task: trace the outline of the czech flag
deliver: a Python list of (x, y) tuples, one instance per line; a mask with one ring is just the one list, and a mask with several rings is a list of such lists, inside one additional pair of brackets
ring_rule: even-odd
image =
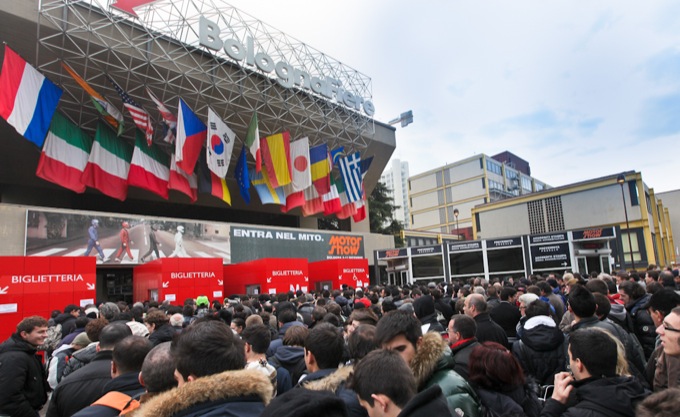
[(192, 175), (201, 150), (203, 145), (207, 139), (207, 127), (193, 112), (185, 102), (180, 97), (178, 109), (179, 109), (177, 132), (175, 146), (175, 155), (177, 167), (189, 175)]

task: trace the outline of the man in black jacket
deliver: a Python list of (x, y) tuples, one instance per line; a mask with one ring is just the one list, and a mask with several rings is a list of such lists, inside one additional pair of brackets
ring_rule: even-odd
[(48, 324), (45, 318), (38, 316), (31, 316), (23, 319), (17, 326), (17, 330), (10, 338), (0, 345), (0, 415), (6, 414), (13, 417), (37, 417), (38, 413), (47, 400), (47, 394), (49, 387), (46, 374), (39, 358), (36, 354), (38, 347), (46, 341)]
[(452, 317), (447, 330), (449, 337), (449, 342), (453, 358), (455, 362), (454, 370), (467, 380), (468, 376), (469, 357), (472, 351), (479, 343), (475, 337), (477, 328), (476, 322), (470, 317), (463, 314), (457, 314)]
[(104, 387), (103, 396), (96, 401), (90, 406), (85, 408), (74, 415), (74, 417), (111, 417), (119, 415), (128, 405), (132, 399), (137, 399), (145, 392), (145, 388), (141, 385), (139, 375), (146, 356), (153, 347), (152, 342), (145, 337), (132, 335), (115, 344), (113, 352), (111, 371), (112, 379)]
[(521, 318), (522, 317), (518, 307), (515, 305), (517, 294), (517, 290), (513, 287), (506, 286), (501, 289), (500, 296), (500, 303), (489, 313), (492, 320), (500, 326), (501, 326), (510, 340), (515, 340), (517, 337), (517, 325)]
[(111, 379), (111, 362), (113, 355), (113, 349), (116, 343), (133, 334), (130, 329), (124, 322), (120, 321), (106, 325), (102, 330), (99, 336), (98, 352), (90, 363), (65, 377), (57, 386), (52, 395), (46, 417), (68, 417), (88, 406), (102, 396), (105, 386)]
[(487, 310), (487, 304), (482, 294), (471, 294), (464, 299), (464, 313), (474, 319), (477, 325), (476, 337), (480, 344), (486, 341), (496, 342), (509, 349), (508, 339), (504, 330), (492, 320)]
[(634, 377), (617, 375), (617, 345), (612, 336), (597, 328), (588, 328), (571, 332), (568, 351), (570, 366), (573, 375), (567, 372), (558, 373), (555, 377), (555, 387), (551, 398), (546, 403), (541, 413), (542, 417), (570, 416), (581, 417), (618, 416), (631, 417), (635, 416), (635, 405), (649, 394)]

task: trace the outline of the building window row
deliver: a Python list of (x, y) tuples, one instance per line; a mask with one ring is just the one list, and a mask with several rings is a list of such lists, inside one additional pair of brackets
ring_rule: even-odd
[(492, 160), (488, 159), (487, 160), (487, 171), (490, 172), (494, 173), (498, 175), (502, 175), (502, 168), (500, 164)]

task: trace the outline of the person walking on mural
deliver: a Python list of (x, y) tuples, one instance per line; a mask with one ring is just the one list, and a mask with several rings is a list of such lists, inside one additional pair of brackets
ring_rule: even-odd
[(160, 258), (159, 249), (158, 249), (161, 245), (157, 238), (156, 233), (157, 229), (157, 225), (153, 224), (150, 227), (149, 236), (148, 234), (149, 240), (149, 249), (140, 259), (141, 262), (144, 263), (146, 258), (154, 252), (156, 256), (156, 260)]
[(134, 258), (131, 252), (130, 247), (131, 242), (128, 231), (130, 227), (128, 221), (122, 222), (122, 226), (121, 230), (119, 234), (121, 242), (121, 246), (118, 251), (115, 258), (115, 262), (120, 262), (124, 258), (126, 253), (131, 260), (134, 261)]
[(177, 232), (174, 237), (175, 245), (175, 249), (169, 257), (189, 257), (184, 247), (183, 243), (183, 239), (184, 227), (180, 225), (181, 226), (177, 226)]
[(106, 258), (98, 240), (98, 228), (99, 220), (94, 219), (91, 221), (91, 225), (88, 229), (88, 242), (86, 250), (83, 256), (88, 256), (93, 248), (95, 248), (99, 254), (99, 258), (103, 263), (109, 260)]

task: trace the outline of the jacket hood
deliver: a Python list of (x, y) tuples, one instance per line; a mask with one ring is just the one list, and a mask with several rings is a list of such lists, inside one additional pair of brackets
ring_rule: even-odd
[(93, 342), (87, 346), (73, 353), (73, 357), (85, 363), (89, 363), (93, 359), (97, 353), (96, 348), (99, 342)]
[(310, 381), (306, 383), (303, 382), (304, 388), (316, 391), (328, 391), (335, 392), (345, 383), (353, 369), (352, 365), (339, 368), (329, 375), (320, 379)]
[(303, 323), (296, 320), (295, 321), (284, 323), (279, 330), (278, 333), (282, 339), (285, 334), (285, 333), (288, 329), (289, 328), (293, 326), (301, 326), (305, 325)]
[[(635, 409), (634, 404), (645, 398), (648, 393), (636, 379), (632, 377), (614, 377), (595, 380), (590, 380), (580, 381), (576, 383), (576, 397), (579, 403), (582, 401), (586, 401), (600, 405), (621, 415), (634, 417), (635, 413)], [(575, 407), (579, 407), (578, 403)]]
[(30, 354), (36, 354), (37, 348), (33, 346), (16, 334), (12, 334), (10, 338), (1, 344), (0, 345), (0, 353), (10, 352), (13, 351), (20, 352), (24, 352)]
[(236, 371), (226, 371), (221, 373), (199, 378), (189, 383), (153, 397), (140, 407), (134, 417), (170, 417), (201, 403), (255, 395), (259, 397), (265, 405), (269, 403), (272, 397), (272, 385), (266, 376), (258, 370), (238, 370)]
[(627, 312), (624, 305), (616, 303), (615, 304), (611, 304), (611, 309), (609, 315), (610, 316), (617, 320), (621, 322), (625, 320)]
[(304, 357), (304, 348), (297, 346), (290, 346), (282, 345), (276, 350), (275, 357), (281, 364), (289, 364), (294, 363)]
[(63, 324), (70, 318), (71, 318), (75, 320), (75, 317), (68, 313), (61, 313), (54, 319), (55, 323), (64, 325)]
[(435, 371), (449, 365), (453, 366), (451, 355), (446, 355), (447, 351), (449, 354), (451, 350), (447, 347), (446, 343), (438, 333), (432, 332), (428, 332), (423, 335), (422, 341), (410, 365), (416, 379), (417, 387), (422, 387), (431, 377)]
[(412, 304), (415, 313), (417, 318), (422, 319), (426, 317), (435, 314), (435, 305), (433, 297), (429, 295), (423, 295), (415, 300)]
[(644, 308), (644, 307), (648, 302), (652, 295), (648, 293), (631, 303), (630, 310), (633, 315), (639, 310)]
[[(557, 349), (564, 341), (564, 336), (561, 331), (549, 317), (543, 316), (538, 316), (530, 319), (525, 323), (525, 326), (520, 338), (530, 349), (537, 351), (551, 351)], [(544, 321), (534, 320), (540, 317), (545, 317), (553, 323), (545, 323)]]

